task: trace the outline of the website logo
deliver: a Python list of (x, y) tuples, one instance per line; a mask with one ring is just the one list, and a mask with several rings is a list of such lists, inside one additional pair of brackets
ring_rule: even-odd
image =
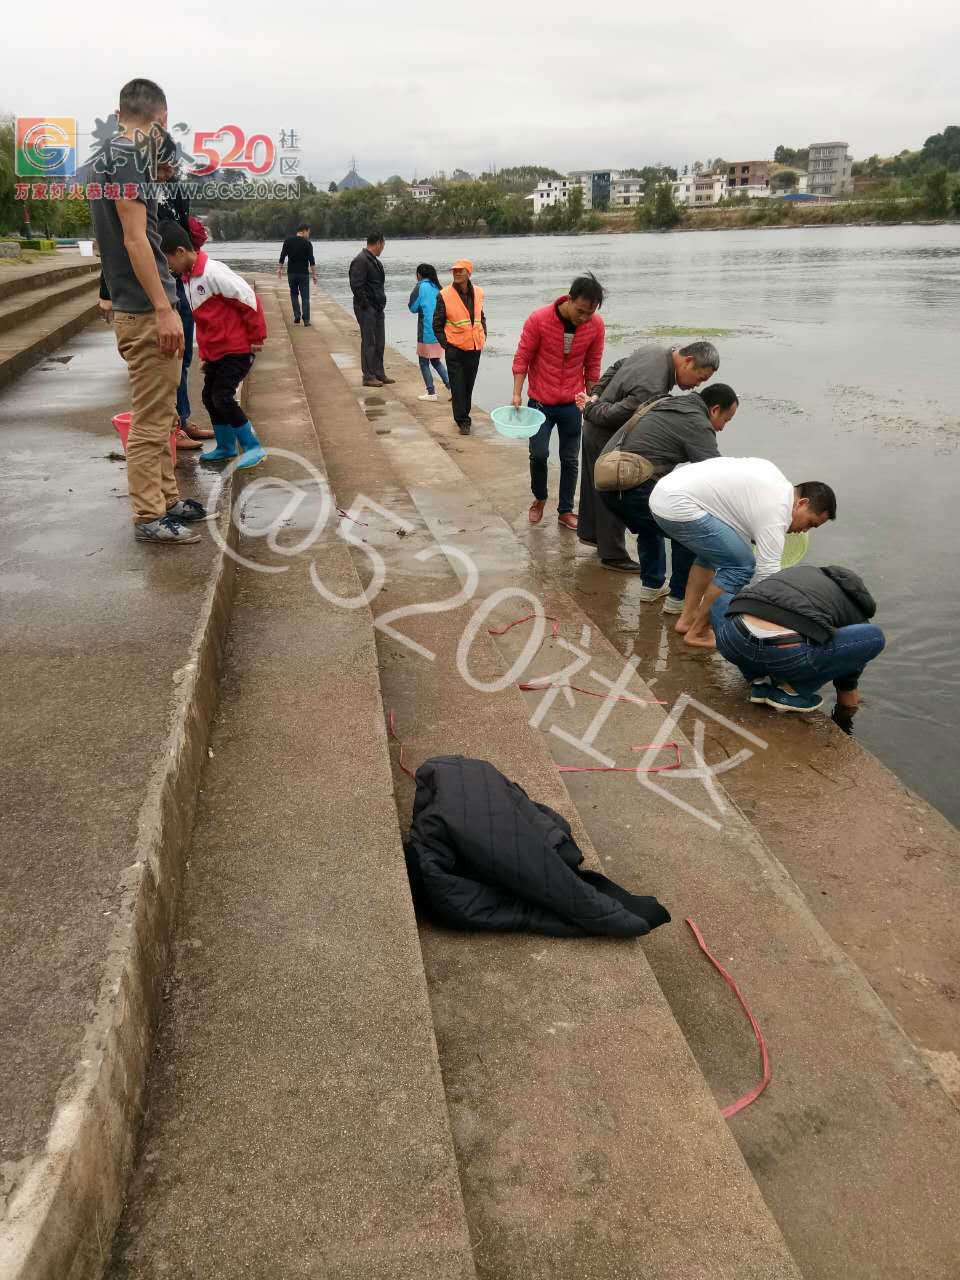
[(18, 177), (54, 178), (71, 177), (76, 174), (76, 151), (77, 131), (75, 118), (61, 117), (47, 119), (40, 117), (16, 117), (16, 151), (15, 170)]

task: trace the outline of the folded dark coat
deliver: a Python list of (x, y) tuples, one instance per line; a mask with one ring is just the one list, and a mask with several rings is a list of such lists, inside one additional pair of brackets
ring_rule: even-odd
[(603, 936), (640, 937), (671, 918), (655, 897), (633, 895), (598, 873), (579, 870), (583, 857), (564, 818), (548, 807), (531, 801), (523, 789), (487, 762), (455, 755), (427, 759), (416, 772), (417, 788), (410, 834), (406, 849), (408, 872), (417, 908), (436, 923), (452, 928), (503, 931), (519, 930), (565, 937)]

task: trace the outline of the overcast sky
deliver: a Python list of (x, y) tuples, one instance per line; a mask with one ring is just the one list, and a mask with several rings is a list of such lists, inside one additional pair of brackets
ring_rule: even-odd
[(295, 128), (302, 136), (302, 167), (317, 183), (342, 178), (355, 153), (360, 173), (369, 179), (535, 162), (560, 169), (635, 166), (661, 161), (677, 165), (719, 155), (729, 160), (770, 158), (778, 142), (798, 147), (813, 141), (847, 140), (856, 158), (919, 147), (927, 136), (960, 119), (960, 22), (956, 0), (837, 0), (787, 4), (734, 0), (721, 4), (639, 4), (634, 0), (481, 0), (453, 5), (415, 1), (263, 6), (261, 0), (138, 7), (135, 0), (112, 12), (50, 0), (42, 6), (23, 4), (6, 8), (0, 110), (21, 115), (74, 115), (82, 132), (114, 108), (119, 86), (134, 75), (154, 78), (166, 89), (173, 121), (187, 121), (192, 131), (236, 123), (249, 135)]

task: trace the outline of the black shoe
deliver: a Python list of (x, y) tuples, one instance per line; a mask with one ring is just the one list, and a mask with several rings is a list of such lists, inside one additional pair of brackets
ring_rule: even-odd
[(304, 327), (312, 327), (310, 321), (308, 320), (304, 320), (303, 323)]
[(192, 523), (206, 519), (207, 513), (202, 504), (195, 500), (188, 498), (177, 502), (173, 507), (167, 509), (166, 516), (180, 523)]
[(471, 422), (466, 422), (464, 423), (458, 423), (458, 428), (461, 435), (468, 436), (471, 434)]
[(635, 561), (630, 558), (622, 560), (601, 560), (601, 564), (602, 568), (613, 571), (631, 574), (632, 573), (641, 573), (641, 566)]
[(586, 537), (578, 534), (578, 541), (586, 545), (596, 548), (598, 544), (597, 540), (592, 538)]
[(300, 325), (301, 321), (300, 318), (296, 317), (293, 320), (293, 324), (296, 325)]
[(381, 375), (379, 379), (383, 385), (393, 384), (397, 381), (391, 378), (384, 375)]

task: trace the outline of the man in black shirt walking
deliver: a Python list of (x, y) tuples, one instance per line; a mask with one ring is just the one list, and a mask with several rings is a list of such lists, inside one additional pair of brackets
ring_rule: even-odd
[(285, 259), (288, 267), (288, 280), (295, 324), (301, 324), (301, 314), (305, 326), (310, 327), (310, 275), (316, 285), (317, 279), (312, 243), (309, 238), (310, 226), (304, 223), (298, 227), (295, 235), (287, 237), (283, 244), (277, 270), (279, 278)]

